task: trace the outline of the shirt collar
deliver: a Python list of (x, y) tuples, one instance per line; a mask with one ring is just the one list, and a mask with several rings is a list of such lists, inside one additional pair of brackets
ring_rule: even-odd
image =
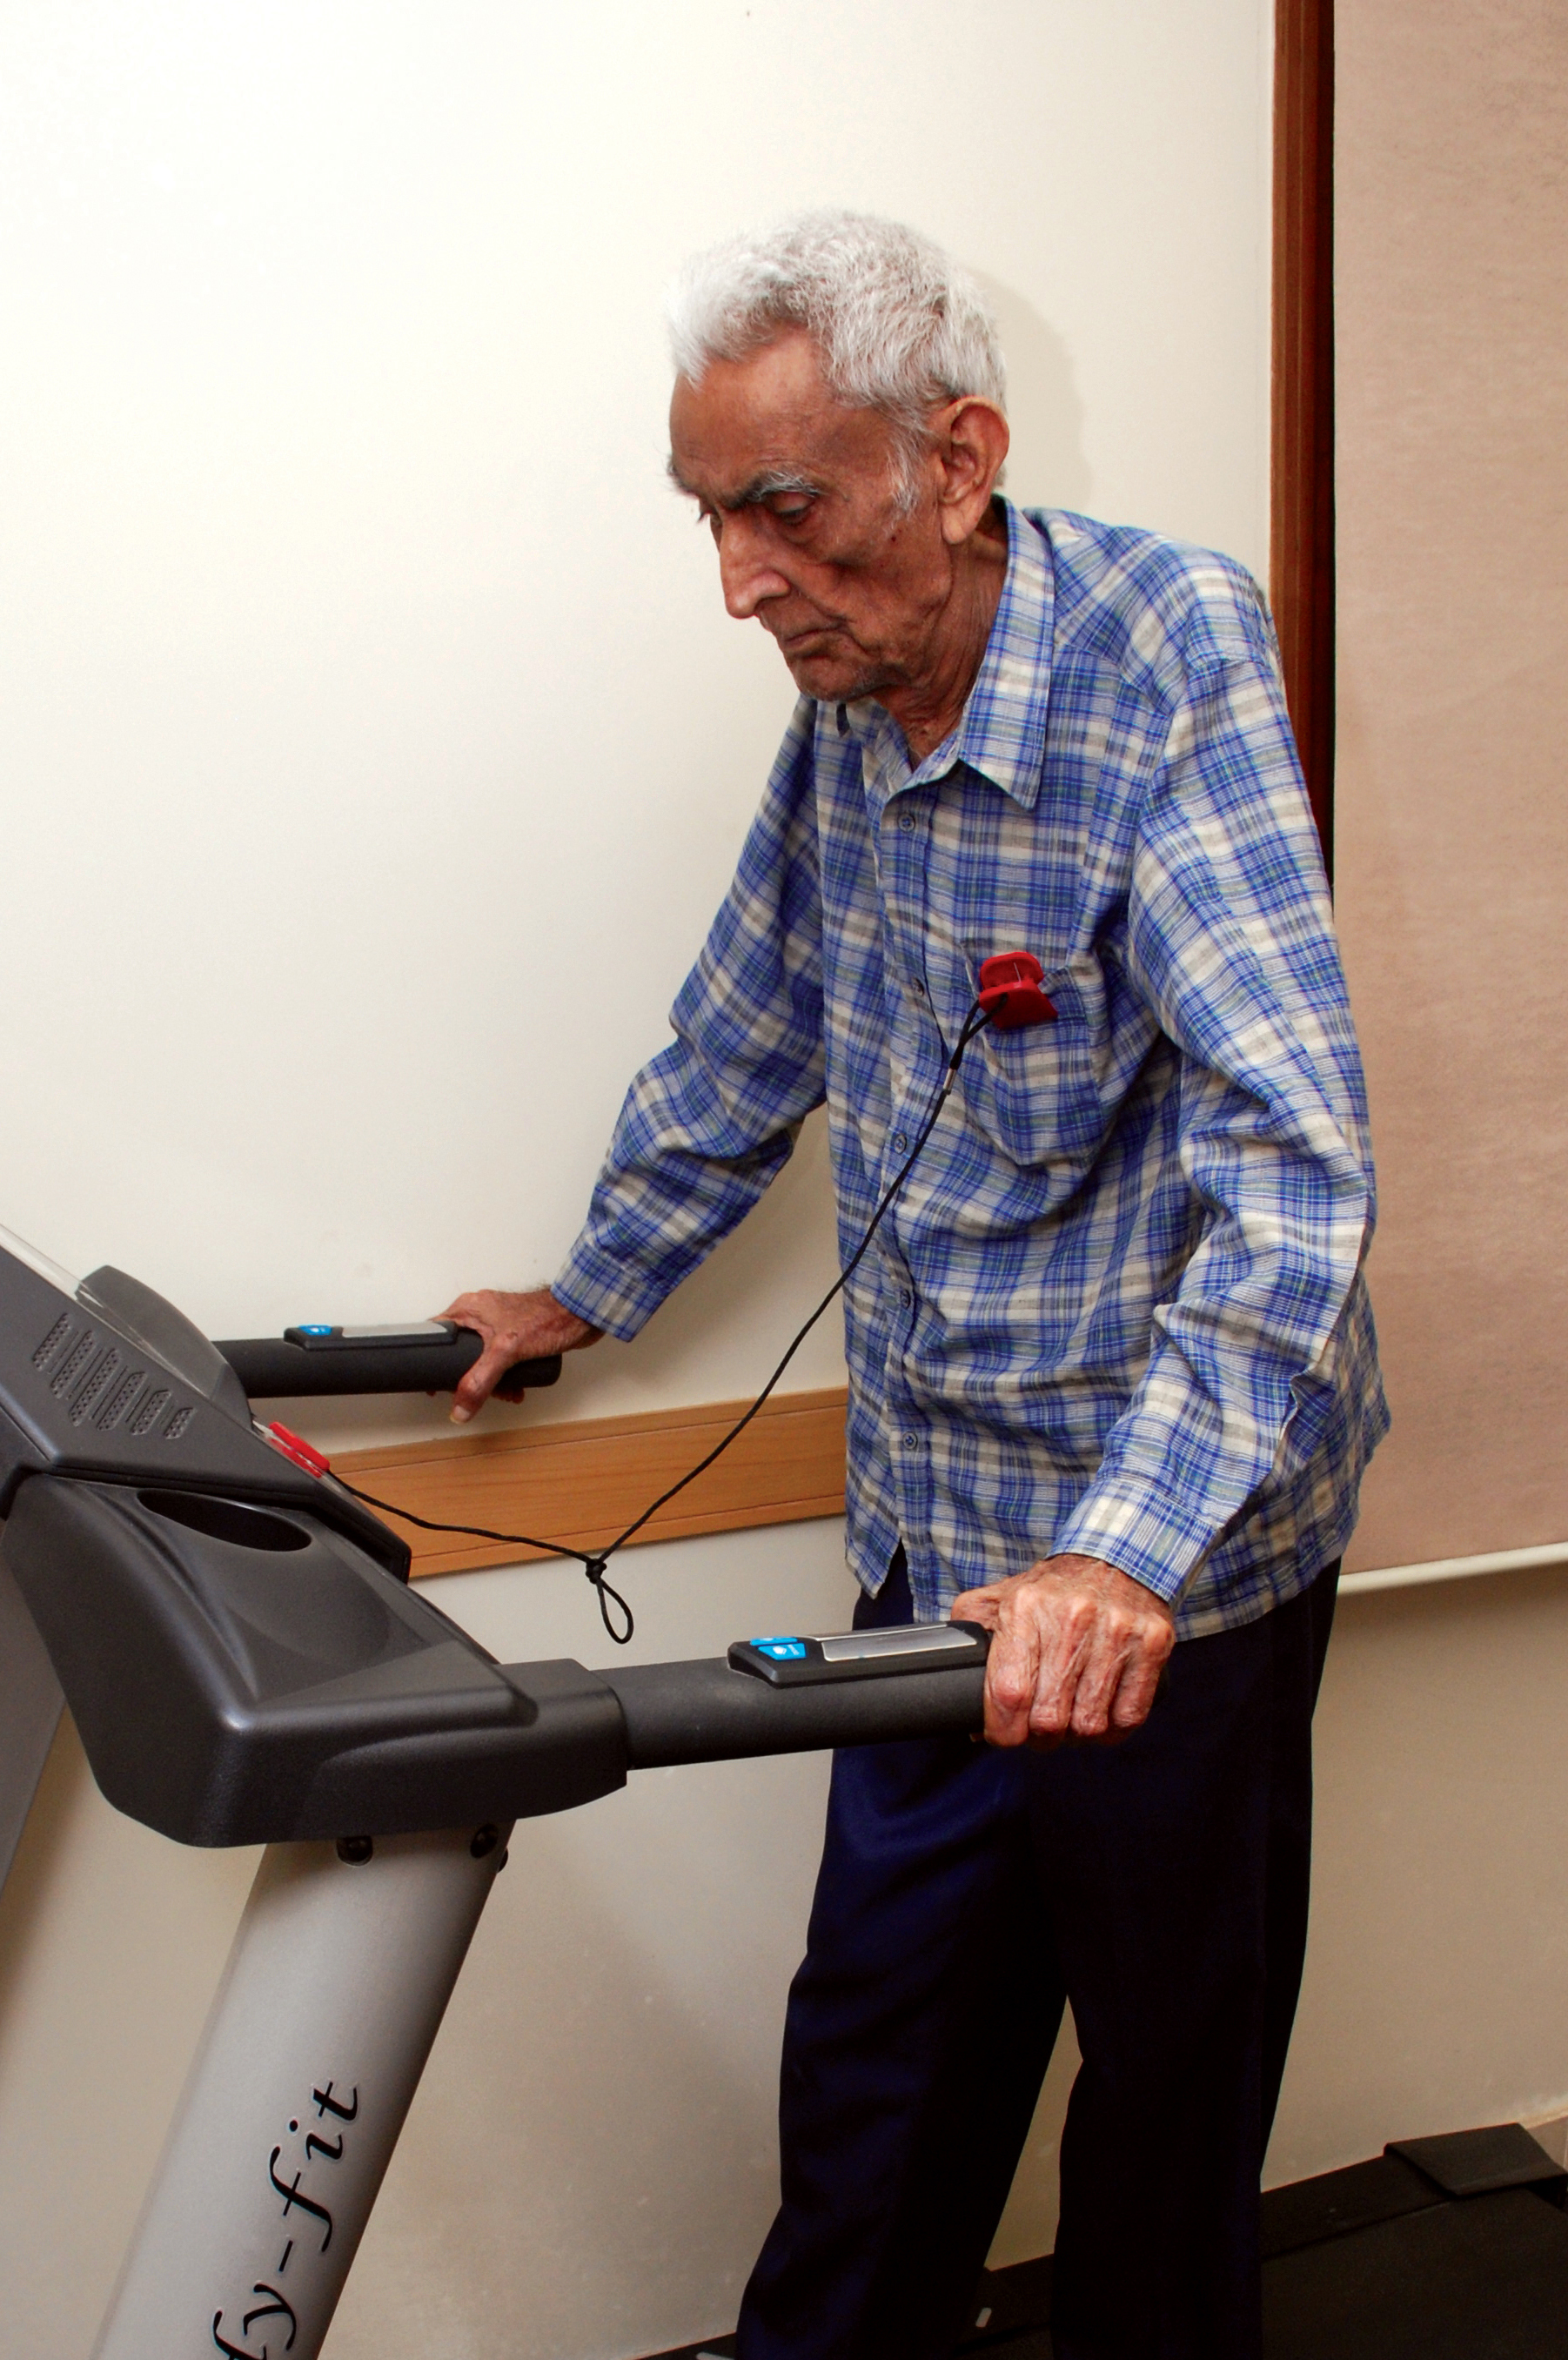
[(956, 729), (916, 768), (909, 769), (900, 733), (881, 705), (869, 697), (838, 708), (838, 727), (887, 755), (896, 744), (902, 759), (890, 767), (902, 773), (892, 789), (931, 782), (963, 763), (1002, 790), (1024, 809), (1032, 809), (1038, 798), (1043, 763), (1053, 639), (1054, 581), (1049, 543), (1027, 516), (1002, 497), (1008, 536), (1008, 565), (982, 662)]

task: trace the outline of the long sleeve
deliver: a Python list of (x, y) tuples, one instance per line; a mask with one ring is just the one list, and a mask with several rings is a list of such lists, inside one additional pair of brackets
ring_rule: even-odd
[(1181, 1170), (1203, 1213), (1200, 1240), (1168, 1299), (1156, 1306), (1148, 1366), (1125, 1412), (1111, 1428), (1099, 1471), (1055, 1538), (1055, 1548), (1099, 1555), (1173, 1601), (1225, 1534), (1301, 1480), (1345, 1411), (1336, 1361), (1367, 1316), (1359, 1275), (1375, 1215), (1364, 1088), (1311, 815), (1305, 801), (1266, 623), (1257, 610), (1238, 613), (1240, 642), (1187, 677), (1140, 823), (1127, 940), (1129, 975), (1181, 1057), (1178, 1143)]
[(823, 1097), (822, 922), (812, 794), (812, 705), (802, 699), (779, 754), (728, 894), (671, 1013), (675, 1040), (639, 1073), (627, 1092), (585, 1223), (553, 1290), (579, 1316), (625, 1340), (635, 1335), (665, 1298), (749, 1210), (789, 1158), (800, 1120)]

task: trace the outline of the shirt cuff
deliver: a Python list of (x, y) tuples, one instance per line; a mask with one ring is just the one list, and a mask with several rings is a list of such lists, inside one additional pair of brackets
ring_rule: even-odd
[(567, 1310), (620, 1340), (630, 1341), (658, 1309), (670, 1290), (632, 1264), (619, 1262), (593, 1244), (586, 1235), (581, 1236), (550, 1290)]
[(1152, 1481), (1125, 1472), (1094, 1482), (1051, 1542), (1052, 1555), (1079, 1554), (1097, 1557), (1143, 1585), (1169, 1605), (1174, 1605), (1202, 1565), (1216, 1536), (1205, 1522), (1199, 1525)]

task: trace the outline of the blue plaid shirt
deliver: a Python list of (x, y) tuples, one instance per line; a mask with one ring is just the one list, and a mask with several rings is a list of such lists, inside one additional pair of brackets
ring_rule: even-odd
[(901, 1537), (921, 1619), (942, 1617), (957, 1593), (1070, 1549), (1103, 1557), (1176, 1605), (1183, 1637), (1245, 1623), (1300, 1590), (1349, 1537), (1363, 1467), (1388, 1426), (1362, 1266), (1375, 1216), (1364, 1089), (1314, 830), (1296, 763), (1268, 613), (1253, 580), (1225, 557), (1066, 513), (1007, 508), (1008, 571), (982, 665), (957, 730), (917, 766), (882, 706), (800, 702), (723, 909), (671, 1014), (676, 1038), (633, 1082), (583, 1229), (554, 1291), (580, 1317), (626, 1339), (751, 1207), (789, 1154), (800, 1120), (826, 1097), (843, 1258), (847, 1259), (925, 1116), (989, 954), (1024, 948), (1041, 960), (1058, 1022), (975, 1039), (933, 1136), (847, 1291), (849, 1561), (874, 1593)]

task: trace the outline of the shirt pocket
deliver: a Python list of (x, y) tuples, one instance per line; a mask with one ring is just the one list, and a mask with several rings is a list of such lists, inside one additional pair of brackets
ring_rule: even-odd
[[(961, 1076), (968, 1113), (985, 1136), (1016, 1165), (1034, 1170), (1058, 1164), (1070, 1185), (1094, 1162), (1109, 1127), (1104, 1087), (1110, 1063), (1098, 969), (1089, 977), (1065, 967), (1046, 971), (1040, 987), (1057, 1011), (1056, 1020), (1005, 1032), (986, 1026), (966, 1054)], [(965, 945), (972, 991), (978, 992), (978, 967), (992, 946)]]

